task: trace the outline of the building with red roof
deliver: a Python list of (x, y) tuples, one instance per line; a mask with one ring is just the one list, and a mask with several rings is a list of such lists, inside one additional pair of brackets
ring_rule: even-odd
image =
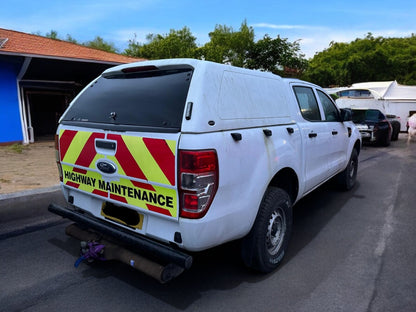
[(58, 119), (75, 96), (80, 90), (107, 68), (120, 64), (140, 61), (144, 60), (103, 51), (64, 41), (0, 28), (0, 106), (2, 113), (0, 117), (0, 144), (8, 144), (17, 142), (26, 143), (45, 137), (51, 137), (55, 132)]

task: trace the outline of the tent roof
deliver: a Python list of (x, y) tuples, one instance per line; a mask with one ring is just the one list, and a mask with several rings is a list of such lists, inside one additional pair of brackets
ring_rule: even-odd
[(356, 83), (351, 86), (346, 90), (369, 90), (373, 94), (374, 98), (378, 99), (391, 100), (416, 100), (416, 86), (401, 85), (394, 81), (384, 81), (380, 82), (374, 82)]

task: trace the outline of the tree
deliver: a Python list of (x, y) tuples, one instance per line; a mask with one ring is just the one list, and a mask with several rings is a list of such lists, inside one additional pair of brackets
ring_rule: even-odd
[(234, 31), (233, 28), (225, 25), (216, 25), (214, 30), (209, 33), (210, 41), (203, 46), (198, 48), (195, 42), (196, 38), (192, 34), (189, 28), (185, 27), (180, 30), (170, 30), (169, 34), (164, 35), (156, 34), (148, 34), (146, 38), (147, 42), (144, 44), (137, 41), (136, 35), (129, 42), (129, 46), (123, 53), (130, 56), (152, 59), (172, 58), (185, 57), (195, 58), (242, 67), (256, 69), (265, 70), (287, 76), (298, 76), (307, 68), (307, 63), (300, 51), (299, 42), (290, 43), (287, 39), (281, 39), (279, 36), (274, 40), (267, 35), (261, 40), (256, 43), (254, 41), (254, 29), (247, 25), (247, 21), (243, 21), (238, 31)]
[[(67, 34), (66, 39), (63, 39), (59, 38), (58, 33), (56, 30), (52, 30), (44, 35), (46, 36), (44, 37), (50, 38), (56, 40), (61, 40), (69, 42), (76, 44), (80, 44), (89, 47), (109, 52), (116, 53), (117, 53), (117, 49), (113, 43), (104, 41), (104, 39), (99, 36), (96, 36), (94, 40), (88, 41), (83, 43), (79, 43), (76, 39), (69, 34)], [(38, 32), (34, 34), (41, 35), (41, 34), (42, 33)]]
[(234, 31), (233, 28), (225, 25), (216, 25), (214, 31), (209, 33), (210, 41), (207, 43), (197, 51), (199, 58), (216, 62), (230, 64), (236, 66), (245, 67), (247, 64), (248, 54), (254, 43), (254, 32), (253, 28), (248, 26), (245, 20), (241, 25), (239, 31)]
[(66, 41), (76, 44), (78, 44), (78, 41), (69, 34), (67, 34), (67, 36), (65, 40)]
[(136, 39), (136, 35), (129, 43), (128, 47), (123, 53), (129, 56), (151, 59), (178, 58), (190, 58), (195, 57), (195, 53), (197, 48), (196, 42), (196, 37), (194, 37), (188, 27), (185, 27), (180, 30), (170, 30), (169, 34), (164, 35), (156, 34), (148, 34), (145, 39), (149, 42), (145, 44), (139, 43)]
[(289, 42), (287, 38), (282, 39), (279, 35), (273, 40), (267, 33), (262, 39), (253, 44), (248, 54), (247, 68), (258, 69), (265, 71), (269, 71), (284, 76), (292, 76), (296, 77), (300, 76), (307, 67), (308, 63), (303, 54), (300, 53), (299, 41)]
[(45, 37), (52, 39), (59, 39), (58, 36), (58, 32), (55, 30), (51, 30), (50, 32), (45, 34)]
[(284, 76), (300, 76), (307, 66), (307, 61), (300, 52), (299, 42), (289, 42), (288, 39), (283, 39), (278, 36), (274, 39), (267, 35), (257, 42), (254, 41), (254, 32), (253, 28), (248, 26), (245, 20), (240, 27), (239, 31), (234, 31), (232, 28), (225, 25), (216, 25), (214, 31), (209, 33), (210, 41), (198, 50), (198, 57), (202, 59), (229, 64), (236, 66), (272, 72)]
[(104, 41), (104, 39), (99, 36), (96, 36), (94, 40), (83, 43), (83, 45), (88, 47), (113, 53), (117, 53), (117, 49), (113, 43)]
[(350, 43), (331, 43), (328, 49), (318, 53), (310, 60), (308, 69), (303, 78), (323, 86), (330, 86), (332, 85), (345, 86), (358, 82), (396, 80), (403, 84), (416, 84), (416, 60), (414, 56), (416, 55), (416, 37), (414, 34), (407, 38), (388, 38), (378, 37), (376, 38), (369, 32), (366, 37), (362, 39), (358, 38)]

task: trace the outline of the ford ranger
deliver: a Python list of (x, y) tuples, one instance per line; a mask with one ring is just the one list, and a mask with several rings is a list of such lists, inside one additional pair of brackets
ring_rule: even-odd
[(174, 59), (141, 62), (117, 66), (105, 71), (85, 88), (72, 102), (60, 120), (56, 135), (57, 160), (63, 193), (68, 203), (66, 207), (50, 204), (49, 210), (97, 231), (106, 233), (122, 241), (134, 242), (141, 253), (165, 263), (171, 262), (188, 269), (192, 261), (191, 254), (232, 241), (240, 241), (242, 259), (247, 266), (262, 272), (269, 272), (275, 269), (281, 261), (287, 248), (292, 228), (292, 208), (301, 198), (329, 180), (338, 183), (345, 191), (354, 187), (362, 138), (351, 120), (351, 113), (347, 110), (339, 109), (323, 89), (313, 84), (299, 80), (282, 78), (274, 74), (192, 59)]

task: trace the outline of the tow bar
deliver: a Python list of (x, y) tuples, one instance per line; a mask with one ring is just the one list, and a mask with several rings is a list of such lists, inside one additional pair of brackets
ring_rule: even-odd
[(71, 210), (51, 203), (48, 207), (49, 211), (76, 222), (78, 224), (72, 224), (67, 227), (65, 231), (67, 235), (71, 236), (81, 241), (81, 257), (76, 261), (75, 266), (79, 265), (82, 261), (101, 260), (118, 260), (156, 279), (161, 283), (165, 283), (173, 279), (182, 273), (185, 269), (189, 269), (192, 264), (192, 256), (186, 254), (181, 251), (137, 235), (132, 234), (127, 231), (96, 219), (77, 211)]
[[(80, 258), (75, 262), (75, 266), (78, 266), (82, 260), (99, 260), (103, 261), (108, 260), (118, 260), (154, 278), (160, 282), (165, 283), (180, 275), (185, 269), (171, 263), (165, 266), (164, 266), (141, 256), (129, 250), (102, 238), (100, 234), (90, 231), (83, 230), (77, 224), (72, 224), (65, 228), (65, 233), (81, 241), (81, 250), (84, 249)], [(96, 254), (95, 249), (99, 250)]]

